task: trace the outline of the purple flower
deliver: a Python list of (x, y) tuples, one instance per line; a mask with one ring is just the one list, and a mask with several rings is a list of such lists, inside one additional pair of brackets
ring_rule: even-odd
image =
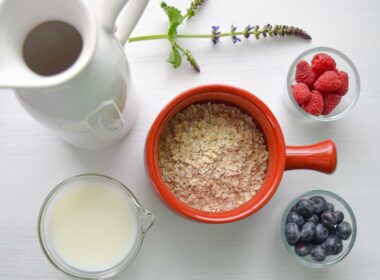
[(219, 26), (212, 26), (212, 41), (215, 46), (219, 41), (220, 39), (220, 37), (221, 32), (219, 30)]
[(236, 36), (235, 33), (235, 32), (237, 28), (236, 26), (232, 25), (231, 28), (231, 37), (234, 44), (238, 42), (241, 42), (241, 39)]
[(253, 29), (254, 29), (255, 26), (247, 25), (245, 29), (244, 30), (244, 36), (247, 40), (249, 38), (251, 34), (249, 32)]

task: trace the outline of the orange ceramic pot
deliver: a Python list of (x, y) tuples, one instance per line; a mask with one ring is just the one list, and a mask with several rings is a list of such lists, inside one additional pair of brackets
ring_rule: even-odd
[[(259, 99), (248, 91), (234, 87), (223, 85), (206, 85), (187, 90), (175, 98), (164, 107), (155, 120), (147, 136), (145, 152), (146, 169), (158, 194), (165, 204), (177, 213), (194, 220), (209, 223), (225, 223), (237, 221), (251, 215), (259, 210), (272, 198), (278, 187), (285, 170), (296, 169), (311, 169), (326, 173), (334, 172), (337, 162), (336, 146), (330, 139), (313, 145), (296, 147), (292, 146), (285, 146), (283, 134), (278, 122), (269, 108)], [(269, 155), (268, 167), (264, 183), (255, 196), (238, 208), (224, 212), (214, 213), (202, 211), (191, 207), (178, 200), (167, 187), (160, 173), (158, 162), (158, 145), (161, 132), (169, 120), (177, 113), (191, 104), (206, 102), (220, 102), (236, 106), (251, 115), (264, 134)]]

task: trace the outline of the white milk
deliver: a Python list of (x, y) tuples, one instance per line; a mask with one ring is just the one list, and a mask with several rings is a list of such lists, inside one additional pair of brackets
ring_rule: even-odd
[(68, 265), (80, 270), (93, 272), (108, 269), (117, 265), (132, 251), (138, 235), (138, 224), (135, 206), (126, 193), (118, 186), (109, 183), (96, 180), (87, 179), (70, 183), (57, 193), (50, 205), (47, 215), (46, 231), (49, 236), (49, 242), (54, 249), (54, 253)]

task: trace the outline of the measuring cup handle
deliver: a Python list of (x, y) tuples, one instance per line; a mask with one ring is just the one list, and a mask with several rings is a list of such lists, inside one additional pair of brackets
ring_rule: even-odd
[(336, 146), (334, 142), (330, 140), (327, 140), (322, 142), (307, 146), (286, 146), (286, 170), (301, 169), (310, 169), (318, 171), (329, 174), (334, 172), (336, 168), (337, 162), (337, 157)]
[[(105, 29), (112, 33), (116, 32), (116, 36), (124, 46), (127, 40), (148, 4), (149, 0), (103, 0), (100, 7), (99, 12), (99, 16), (102, 24)], [(115, 23), (119, 16), (121, 11), (127, 3), (126, 11), (120, 17), (119, 23), (116, 31)]]

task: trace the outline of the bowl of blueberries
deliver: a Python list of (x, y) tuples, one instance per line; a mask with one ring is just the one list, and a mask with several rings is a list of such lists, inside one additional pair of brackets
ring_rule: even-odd
[(349, 204), (339, 196), (332, 192), (321, 190), (313, 190), (300, 195), (293, 200), (288, 206), (283, 215), (281, 222), (281, 235), (285, 246), (290, 255), (300, 263), (309, 267), (316, 268), (322, 268), (337, 263), (346, 257), (352, 249), (356, 239), (357, 227), (355, 216)]

